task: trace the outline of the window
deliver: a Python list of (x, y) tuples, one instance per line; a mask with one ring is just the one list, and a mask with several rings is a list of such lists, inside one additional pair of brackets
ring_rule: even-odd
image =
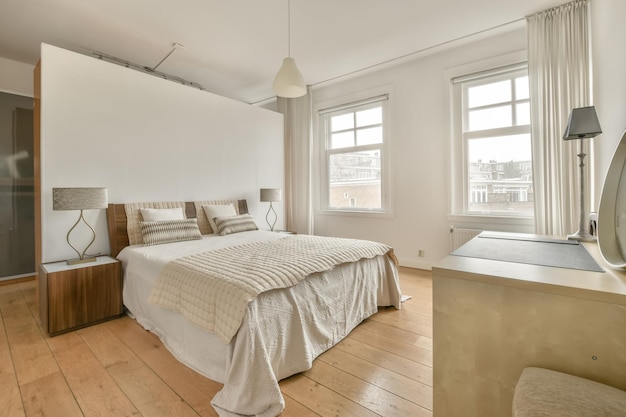
[(530, 109), (528, 75), (526, 66), (515, 66), (455, 78), (453, 88), (457, 89), (456, 103), (460, 120), (457, 124), (456, 143), (453, 147), (457, 150), (455, 157), (455, 181), (461, 185), (454, 188), (456, 194), (461, 193), (462, 197), (456, 195), (455, 214), (518, 217), (533, 217), (534, 213), (530, 127)]
[(323, 169), (324, 179), (321, 183), (322, 208), (333, 211), (343, 210), (369, 212), (388, 212), (387, 192), (384, 180), (386, 167), (386, 110), (387, 96), (383, 95), (359, 102), (319, 111), (324, 156)]

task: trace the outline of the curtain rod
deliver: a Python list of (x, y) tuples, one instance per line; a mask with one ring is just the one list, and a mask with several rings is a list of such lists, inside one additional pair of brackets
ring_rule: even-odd
[(351, 102), (329, 107), (318, 110), (318, 114), (324, 114), (357, 106), (358, 105), (364, 105), (378, 102), (390, 99), (389, 98), (389, 93), (379, 95), (361, 100), (356, 100)]
[(364, 71), (380, 66), (382, 66), (390, 63), (408, 58), (428, 51), (434, 49), (478, 35), (510, 25), (520, 22), (525, 21), (525, 17), (524, 17), (485, 29), (466, 35), (449, 40), (418, 50), (393, 58), (345, 74), (312, 84), (312, 86), (316, 86)]

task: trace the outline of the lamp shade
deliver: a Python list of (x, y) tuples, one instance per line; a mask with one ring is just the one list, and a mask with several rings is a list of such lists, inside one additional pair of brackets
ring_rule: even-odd
[(53, 188), (53, 210), (57, 211), (62, 210), (73, 210), (96, 209), (100, 209), (107, 208), (108, 200), (108, 193), (107, 188)]
[(273, 91), (278, 97), (293, 98), (300, 97), (306, 94), (306, 88), (303, 77), (296, 65), (294, 58), (288, 57), (283, 59), (283, 63), (276, 76), (273, 83)]
[(281, 194), (281, 189), (266, 188), (262, 188), (261, 190), (260, 188), (260, 201), (263, 202), (280, 202), (282, 197)]
[(602, 132), (594, 106), (587, 106), (589, 107), (574, 108), (570, 114), (566, 130), (563, 137), (564, 140), (591, 138), (595, 137)]

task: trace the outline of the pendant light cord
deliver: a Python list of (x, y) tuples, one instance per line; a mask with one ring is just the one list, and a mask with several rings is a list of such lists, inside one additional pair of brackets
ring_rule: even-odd
[(291, 43), (290, 36), (291, 30), (290, 21), (291, 17), (290, 8), (290, 0), (288, 0), (288, 57), (291, 57), (290, 48)]

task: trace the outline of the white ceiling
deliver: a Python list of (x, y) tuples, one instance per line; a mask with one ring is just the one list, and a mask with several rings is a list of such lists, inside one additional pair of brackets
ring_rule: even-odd
[[(288, 51), (288, 0), (2, 0), (0, 4), (0, 56), (31, 64), (39, 59), (39, 44), (43, 42), (82, 53), (98, 52), (153, 69), (171, 50), (174, 43), (183, 45), (185, 49), (178, 49), (158, 67), (158, 71), (196, 83), (217, 94), (250, 103), (256, 103), (272, 97), (271, 85), (274, 77)], [(514, 22), (521, 26), (524, 16), (567, 2), (567, 0), (291, 0), (291, 55), (295, 58), (307, 84), (314, 85), (389, 61), (427, 51), (493, 28), (507, 27)]]

